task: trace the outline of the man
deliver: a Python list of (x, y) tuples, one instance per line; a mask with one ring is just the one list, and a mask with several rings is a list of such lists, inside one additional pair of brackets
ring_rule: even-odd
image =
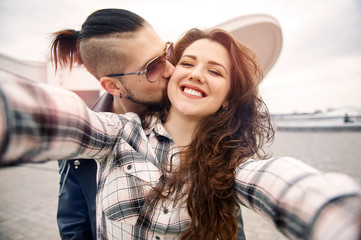
[[(163, 41), (149, 24), (141, 17), (131, 12), (120, 9), (104, 9), (92, 13), (83, 24), (81, 31), (67, 30), (56, 33), (52, 47), (53, 58), (56, 69), (59, 65), (63, 67), (77, 63), (83, 64), (90, 73), (99, 80), (100, 84), (107, 92), (95, 103), (93, 110), (97, 111), (118, 113), (135, 112), (140, 114), (160, 105), (166, 95), (166, 87), (174, 67), (162, 57), (153, 60), (165, 50), (169, 50), (170, 46)], [(60, 233), (62, 239), (96, 239), (95, 207), (96, 195), (96, 175), (97, 167), (95, 161), (86, 159), (80, 160), (59, 161), (61, 177), (57, 219)], [(164, 65), (158, 79), (151, 79), (155, 73), (151, 72), (154, 66)], [(70, 43), (73, 48), (68, 48)], [(146, 68), (148, 72), (142, 72)]]

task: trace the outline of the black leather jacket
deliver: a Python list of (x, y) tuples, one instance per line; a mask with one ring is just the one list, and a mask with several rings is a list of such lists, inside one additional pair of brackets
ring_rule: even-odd
[[(76, 160), (59, 160), (60, 184), (57, 218), (58, 226), (61, 238), (65, 240), (89, 240), (96, 239), (96, 187), (97, 163), (92, 159), (80, 159)], [(97, 100), (92, 108), (95, 111), (110, 112), (113, 101), (113, 96), (107, 93), (106, 93)]]

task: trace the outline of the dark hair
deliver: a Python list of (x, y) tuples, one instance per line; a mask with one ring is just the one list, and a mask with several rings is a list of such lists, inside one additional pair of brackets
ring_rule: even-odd
[[(55, 69), (69, 65), (70, 70), (74, 64), (83, 64), (83, 61), (81, 57), (82, 54), (79, 49), (79, 45), (81, 41), (89, 38), (98, 37), (115, 33), (124, 33), (135, 32), (144, 24), (145, 20), (135, 13), (122, 9), (104, 9), (93, 12), (84, 22), (80, 31), (69, 29), (56, 32), (53, 35), (53, 40), (51, 44), (51, 59), (55, 65)], [(99, 44), (99, 48), (101, 48), (102, 44)]]
[[(183, 151), (179, 153), (181, 159), (179, 167), (173, 167), (171, 162), (168, 168), (172, 170), (171, 174), (166, 174), (168, 178), (161, 187), (155, 190), (157, 194), (156, 200), (166, 198), (176, 192), (176, 201), (186, 197), (187, 209), (191, 219), (190, 226), (182, 235), (182, 239), (236, 239), (237, 227), (236, 213), (239, 208), (235, 198), (235, 185), (234, 180), (236, 168), (243, 162), (252, 157), (266, 158), (267, 154), (262, 149), (264, 144), (273, 140), (274, 132), (270, 120), (270, 116), (267, 108), (259, 95), (258, 87), (263, 77), (263, 72), (253, 51), (239, 42), (227, 32), (219, 29), (204, 31), (197, 29), (191, 29), (175, 44), (175, 57), (178, 62), (185, 49), (194, 42), (200, 39), (208, 39), (224, 46), (229, 54), (232, 63), (231, 76), (231, 85), (228, 100), (229, 104), (226, 109), (221, 108), (217, 112), (206, 118), (197, 126), (191, 144)], [(180, 191), (184, 186), (188, 186), (185, 191)]]

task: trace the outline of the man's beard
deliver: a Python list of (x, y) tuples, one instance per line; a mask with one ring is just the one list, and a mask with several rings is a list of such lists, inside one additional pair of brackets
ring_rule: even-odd
[(127, 99), (136, 104), (142, 105), (147, 107), (149, 109), (157, 109), (161, 110), (166, 106), (168, 102), (167, 89), (165, 89), (162, 95), (159, 99), (154, 100), (148, 99), (140, 99), (136, 97), (136, 93), (135, 95), (132, 91), (127, 91), (130, 90), (126, 88), (127, 93), (126, 96)]

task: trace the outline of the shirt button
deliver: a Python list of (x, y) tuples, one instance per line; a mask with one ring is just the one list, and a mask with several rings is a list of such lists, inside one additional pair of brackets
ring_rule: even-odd
[(131, 170), (132, 169), (132, 165), (130, 163), (127, 167), (128, 170)]
[(155, 236), (155, 239), (160, 240), (161, 238), (159, 236)]
[(169, 210), (165, 208), (163, 211), (164, 214), (168, 214)]

